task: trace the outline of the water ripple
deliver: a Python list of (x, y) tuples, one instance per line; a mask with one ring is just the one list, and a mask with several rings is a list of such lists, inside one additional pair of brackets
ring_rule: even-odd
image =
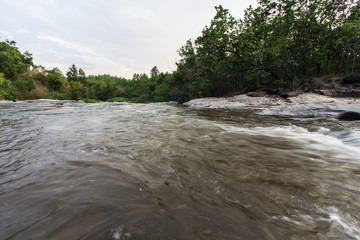
[(1, 239), (229, 239), (359, 239), (360, 225), (359, 150), (358, 143), (359, 129), (356, 123), (340, 124), (334, 120), (299, 121), (295, 119), (278, 118), (265, 118), (250, 111), (210, 110), (194, 110), (175, 105), (143, 104), (65, 104), (61, 107), (50, 104), (25, 104), (15, 103), (1, 108), (0, 123), (0, 216), (4, 224), (0, 225)]

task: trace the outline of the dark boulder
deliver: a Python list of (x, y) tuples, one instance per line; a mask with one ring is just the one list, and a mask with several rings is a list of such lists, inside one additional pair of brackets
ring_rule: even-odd
[(353, 75), (348, 77), (343, 78), (342, 83), (347, 84), (360, 83), (360, 74), (355, 74), (357, 75)]
[(356, 112), (343, 112), (345, 113), (341, 113), (337, 118), (340, 120), (345, 120), (349, 121), (360, 120), (360, 113)]

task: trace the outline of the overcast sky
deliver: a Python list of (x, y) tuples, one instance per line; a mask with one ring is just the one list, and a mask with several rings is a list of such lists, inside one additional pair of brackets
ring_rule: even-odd
[(33, 54), (35, 64), (44, 66), (48, 69), (58, 67), (65, 73), (72, 63), (83, 69), (87, 75), (108, 74), (129, 78), (135, 73), (149, 73), (152, 67), (156, 66), (163, 72), (175, 70), (175, 63), (178, 59), (178, 50), (189, 38), (194, 39), (201, 34), (201, 30), (208, 25), (215, 14), (214, 6), (221, 5), (229, 10), (232, 15), (237, 18), (242, 18), (244, 10), (251, 5), (256, 6), (256, 0), (113, 0), (0, 0), (0, 41), (7, 39), (16, 41), (21, 52), (27, 51)]

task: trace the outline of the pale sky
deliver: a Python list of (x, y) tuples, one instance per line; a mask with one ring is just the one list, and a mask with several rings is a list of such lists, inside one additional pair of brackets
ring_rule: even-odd
[(107, 74), (130, 78), (135, 73), (149, 73), (153, 66), (157, 66), (159, 70), (163, 72), (176, 70), (175, 62), (179, 59), (177, 51), (185, 44), (188, 39), (194, 39), (200, 35), (203, 28), (208, 25), (215, 14), (214, 6), (221, 5), (228, 10), (236, 18), (242, 18), (244, 10), (251, 5), (256, 6), (256, 0), (120, 0), (0, 0), (0, 42), (7, 39), (16, 41), (21, 52), (27, 51), (33, 54), (35, 64), (44, 66), (48, 69), (55, 67), (60, 68), (64, 74), (73, 63), (82, 68), (87, 75)]

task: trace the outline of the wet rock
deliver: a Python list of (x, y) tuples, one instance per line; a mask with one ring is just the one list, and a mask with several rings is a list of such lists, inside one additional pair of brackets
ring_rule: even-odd
[(338, 96), (337, 92), (329, 89), (322, 89), (324, 90), (319, 90), (319, 93), (325, 96), (334, 97)]
[(266, 92), (262, 91), (259, 91), (255, 92), (248, 92), (246, 95), (250, 97), (264, 97), (266, 94)]
[(340, 114), (338, 117), (339, 120), (344, 120), (351, 121), (360, 120), (360, 113), (356, 112), (349, 111), (351, 112), (345, 112)]
[(301, 90), (298, 90), (294, 91), (290, 91), (287, 93), (289, 98), (294, 97), (296, 97), (303, 93)]
[[(296, 118), (339, 118), (340, 113), (353, 112), (360, 114), (360, 105), (358, 100), (354, 98), (337, 98), (311, 93), (304, 93), (285, 99), (275, 95), (266, 95), (266, 97), (250, 97), (246, 95), (239, 95), (228, 98), (212, 98), (194, 99), (184, 104), (184, 105), (195, 108), (226, 109), (249, 109), (256, 110), (256, 115), (290, 116)], [(343, 118), (347, 117), (345, 114)]]

